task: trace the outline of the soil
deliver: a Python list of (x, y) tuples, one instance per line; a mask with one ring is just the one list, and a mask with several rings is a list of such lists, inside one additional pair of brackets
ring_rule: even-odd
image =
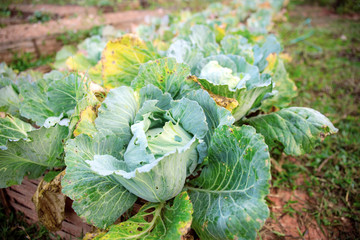
[(342, 19), (360, 20), (360, 14), (356, 14), (342, 15), (337, 14), (332, 10), (324, 7), (312, 6), (308, 6), (304, 5), (306, 6), (299, 6), (294, 9), (295, 10), (289, 11), (289, 18), (297, 17), (300, 16), (308, 18), (310, 18), (313, 26), (324, 27), (328, 25), (331, 21)]
[(326, 229), (320, 228), (316, 221), (311, 215), (310, 209), (312, 208), (312, 200), (307, 193), (301, 190), (296, 190), (272, 188), (270, 193), (268, 196), (268, 202), (272, 216), (268, 219), (260, 233), (261, 238), (266, 240), (279, 239), (295, 239), (318, 240), (323, 240), (327, 239)]
[(38, 4), (34, 5), (30, 4), (18, 4), (16, 5), (12, 5), (9, 7), (11, 10), (15, 10), (19, 11), (23, 13), (33, 13), (37, 11), (48, 13), (59, 16), (83, 15), (90, 14), (96, 14), (97, 12), (97, 8), (95, 7), (85, 7), (73, 5), (65, 5), (63, 6), (47, 4)]
[[(39, 5), (45, 11), (51, 11), (55, 14), (61, 15), (66, 17), (51, 20), (47, 22), (31, 24), (32, 23), (13, 24), (0, 29), (0, 62), (4, 61), (8, 63), (11, 62), (14, 53), (21, 53), (28, 52), (35, 53), (35, 56), (48, 55), (57, 51), (62, 47), (62, 43), (55, 38), (70, 31), (75, 32), (79, 30), (85, 30), (102, 24), (111, 25), (119, 29), (126, 31), (131, 31), (135, 25), (142, 23), (150, 16), (160, 16), (165, 14), (165, 11), (161, 9), (155, 10), (139, 10), (119, 12), (113, 12), (99, 15), (94, 12), (94, 8), (86, 8), (71, 6), (59, 6), (57, 9), (50, 5)], [(34, 6), (29, 5), (29, 7), (23, 6), (18, 9), (29, 10), (35, 11)], [(66, 16), (67, 11), (72, 14)]]

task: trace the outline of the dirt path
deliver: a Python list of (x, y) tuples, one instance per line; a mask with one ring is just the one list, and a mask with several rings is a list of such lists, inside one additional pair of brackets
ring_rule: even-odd
[(96, 14), (99, 10), (95, 7), (86, 7), (74, 5), (65, 5), (63, 6), (47, 4), (38, 4), (34, 5), (30, 4), (16, 4), (18, 5), (12, 4), (9, 8), (13, 10), (16, 10), (22, 12), (29, 13), (33, 13), (37, 11), (44, 12), (60, 16), (66, 16), (77, 15)]
[[(73, 14), (68, 17), (41, 23), (32, 24), (28, 23), (24, 24), (14, 24), (1, 29), (0, 30), (0, 61), (10, 62), (14, 53), (21, 53), (26, 52), (35, 53), (35, 56), (47, 55), (58, 51), (62, 46), (62, 42), (56, 39), (59, 35), (68, 33), (66, 31), (71, 31), (75, 32), (79, 30), (85, 30), (102, 24), (112, 25), (116, 28), (126, 31), (131, 30), (134, 26), (143, 22), (148, 16), (160, 16), (166, 13), (162, 10), (143, 10), (108, 13), (98, 16), (92, 7), (88, 11), (81, 7), (72, 9), (73, 6), (65, 6), (58, 9), (52, 7), (47, 9), (60, 14), (65, 14), (67, 9)], [(26, 9), (26, 7), (22, 5), (21, 9)], [(75, 12), (79, 13), (74, 17)]]

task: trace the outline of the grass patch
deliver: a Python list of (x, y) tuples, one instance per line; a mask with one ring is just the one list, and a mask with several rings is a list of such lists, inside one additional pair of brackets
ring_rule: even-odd
[(0, 202), (0, 239), (8, 240), (29, 239), (35, 240), (39, 239), (46, 240), (55, 239), (59, 239), (54, 236), (51, 238), (49, 233), (45, 227), (35, 224), (31, 225), (25, 222), (24, 214), (11, 212), (9, 216), (5, 215), (3, 207)]
[(21, 72), (31, 68), (35, 68), (53, 63), (55, 60), (55, 54), (44, 56), (39, 57), (41, 58), (36, 58), (33, 53), (26, 52), (28, 53), (23, 53), (21, 54), (15, 53), (11, 62), (9, 65), (13, 70), (18, 70), (18, 72)]
[[(339, 130), (338, 134), (328, 137), (310, 154), (297, 158), (295, 164), (292, 157), (278, 157), (275, 162), (277, 166), (273, 167), (273, 186), (278, 187), (300, 188), (307, 191), (309, 195), (314, 197), (315, 202), (313, 209), (309, 209), (320, 225), (326, 226), (330, 237), (338, 236), (344, 233), (351, 238), (360, 238), (360, 218), (360, 126), (359, 122), (360, 116), (360, 34), (360, 25), (358, 21), (331, 18), (325, 19), (326, 25), (316, 26), (317, 19), (313, 19), (314, 23), (302, 16), (291, 17), (289, 22), (281, 24), (277, 29), (280, 38), (283, 42), (284, 50), (290, 54), (293, 60), (287, 64), (287, 70), (299, 89), (299, 94), (291, 105), (296, 106), (311, 107), (325, 114)], [(301, 174), (305, 177), (303, 185), (296, 185), (296, 178)], [(294, 11), (301, 12), (301, 7)], [(321, 16), (322, 19), (328, 16)]]

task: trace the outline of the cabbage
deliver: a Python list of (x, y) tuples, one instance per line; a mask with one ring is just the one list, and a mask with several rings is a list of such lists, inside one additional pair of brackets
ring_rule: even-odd
[[(134, 82), (134, 86), (145, 85), (137, 90), (124, 86), (110, 90), (105, 99), (98, 110), (98, 115), (94, 122), (96, 132), (84, 133), (68, 141), (65, 147), (65, 162), (67, 166), (66, 173), (62, 183), (64, 193), (74, 200), (73, 206), (76, 212), (97, 226), (103, 228), (110, 225), (124, 212), (132, 206), (137, 197), (156, 203), (162, 203), (177, 196), (184, 188), (186, 178), (203, 162), (212, 135), (217, 128), (223, 125), (230, 125), (235, 121), (229, 111), (216, 105), (214, 101), (206, 91), (200, 89), (187, 92), (184, 84), (184, 91), (170, 93), (163, 90), (165, 86), (184, 82), (188, 74), (178, 74), (188, 70), (187, 65), (177, 64), (174, 59), (165, 58), (142, 66), (136, 80), (138, 84)], [(168, 65), (172, 69), (158, 74), (152, 64)], [(163, 81), (157, 84), (152, 76), (161, 74)], [(141, 80), (146, 75), (146, 83)], [(153, 72), (146, 71), (150, 66)], [(99, 216), (99, 207), (103, 213)]]

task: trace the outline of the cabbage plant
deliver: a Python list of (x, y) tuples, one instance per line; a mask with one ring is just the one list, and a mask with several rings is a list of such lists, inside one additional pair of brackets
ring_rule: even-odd
[[(77, 115), (75, 109), (79, 102), (83, 101), (88, 92), (87, 85), (79, 75), (75, 74), (66, 74), (55, 71), (45, 74), (31, 73), (33, 74), (16, 74), (4, 64), (0, 64), (0, 107), (2, 115), (0, 118), (0, 188), (9, 187), (13, 185), (21, 184), (25, 176), (31, 179), (41, 177), (46, 170), (60, 169), (64, 167), (64, 149), (63, 144), (72, 132), (69, 121)], [(35, 74), (39, 79), (34, 78)]]
[[(262, 226), (269, 213), (264, 197), (269, 193), (270, 167), (269, 150), (262, 137), (252, 126), (232, 127), (234, 119), (229, 111), (217, 105), (207, 92), (194, 86), (187, 78), (190, 74), (190, 68), (184, 64), (180, 64), (170, 57), (151, 61), (141, 66), (138, 75), (133, 81), (133, 88), (125, 86), (111, 89), (98, 110), (98, 115), (93, 124), (97, 131), (88, 135), (84, 133), (67, 142), (65, 149), (66, 174), (62, 182), (63, 193), (74, 200), (73, 207), (77, 213), (95, 226), (110, 230), (104, 235), (97, 238), (136, 239), (179, 239), (191, 225), (202, 239), (231, 239), (235, 237), (254, 238), (257, 230)], [(111, 225), (134, 204), (138, 197), (148, 201), (135, 216), (117, 225)], [(152, 221), (146, 221), (146, 216), (151, 216)]]

